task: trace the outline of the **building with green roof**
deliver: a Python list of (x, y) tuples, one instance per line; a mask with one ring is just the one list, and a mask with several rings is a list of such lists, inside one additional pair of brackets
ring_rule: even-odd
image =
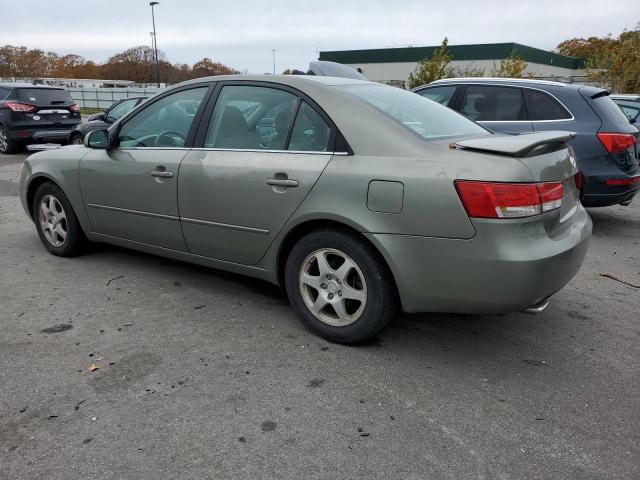
[[(525, 73), (535, 77), (555, 77), (568, 78), (584, 75), (584, 60), (516, 43), (501, 43), (461, 45), (449, 45), (449, 52), (452, 58), (451, 67), (470, 68), (484, 70), (486, 76), (490, 75), (491, 69), (514, 52), (528, 64)], [(408, 84), (409, 73), (414, 72), (420, 59), (430, 58), (438, 46), (428, 46), (335, 51), (322, 51), (319, 55), (319, 60), (331, 61), (347, 65), (357, 69), (372, 81), (394, 84)]]

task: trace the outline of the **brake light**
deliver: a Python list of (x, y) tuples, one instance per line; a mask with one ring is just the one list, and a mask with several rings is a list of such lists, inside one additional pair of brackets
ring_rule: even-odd
[(580, 171), (579, 171), (575, 174), (574, 179), (575, 177), (575, 184), (577, 189), (580, 190), (582, 186), (582, 175)]
[(69, 108), (72, 112), (76, 113), (80, 111), (80, 107), (76, 103), (72, 103)]
[(634, 177), (619, 179), (607, 179), (606, 182), (607, 185), (625, 185), (640, 184), (640, 176), (636, 176), (638, 177)]
[(0, 104), (4, 107), (8, 108), (15, 112), (31, 112), (35, 110), (35, 107), (31, 105), (19, 102), (5, 101)]
[(597, 137), (609, 153), (615, 153), (626, 150), (637, 142), (635, 135), (626, 133), (597, 133)]
[(517, 218), (535, 216), (561, 207), (563, 195), (563, 182), (527, 183), (501, 183), (455, 180), (455, 187), (468, 215), (477, 218)]

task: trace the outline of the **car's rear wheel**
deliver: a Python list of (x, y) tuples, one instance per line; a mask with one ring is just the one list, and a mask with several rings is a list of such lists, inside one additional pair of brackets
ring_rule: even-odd
[(0, 154), (11, 154), (16, 152), (17, 146), (16, 142), (11, 139), (8, 132), (4, 126), (0, 126)]
[(75, 145), (83, 145), (84, 143), (84, 136), (81, 134), (77, 133), (72, 135), (70, 140), (70, 144)]
[(87, 241), (69, 201), (60, 188), (49, 182), (45, 182), (37, 189), (33, 204), (33, 216), (40, 239), (49, 252), (57, 256), (70, 257), (78, 255)]
[(295, 311), (305, 325), (319, 335), (330, 340), (347, 344), (361, 342), (373, 336), (390, 321), (396, 310), (397, 301), (396, 288), (389, 270), (377, 251), (364, 240), (352, 234), (340, 230), (329, 229), (315, 231), (301, 238), (291, 251), (286, 264), (285, 279), (287, 293)]

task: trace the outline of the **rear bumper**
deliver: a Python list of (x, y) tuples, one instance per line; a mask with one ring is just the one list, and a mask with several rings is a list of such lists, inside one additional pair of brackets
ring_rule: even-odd
[(64, 129), (47, 129), (29, 130), (23, 129), (10, 131), (10, 136), (13, 140), (21, 142), (49, 142), (56, 141), (60, 142), (62, 141), (66, 142), (68, 139), (72, 128), (66, 128)]
[(398, 286), (403, 309), (406, 313), (433, 312), (496, 314), (520, 311), (537, 304), (559, 290), (570, 281), (579, 269), (586, 255), (592, 224), (584, 208), (580, 205), (572, 218), (549, 234), (546, 230), (542, 218), (539, 222), (499, 221), (473, 221), (478, 234), (470, 240), (449, 239), (383, 234), (368, 234), (371, 241), (378, 246), (390, 265)]
[(640, 190), (640, 183), (635, 183), (624, 185), (607, 185), (606, 181), (609, 179), (622, 180), (629, 180), (639, 178), (640, 174), (634, 175), (629, 175), (624, 174), (620, 175), (613, 175), (593, 177), (589, 177), (589, 189), (585, 188), (582, 197), (582, 202), (585, 207), (600, 207), (614, 205), (630, 201)]

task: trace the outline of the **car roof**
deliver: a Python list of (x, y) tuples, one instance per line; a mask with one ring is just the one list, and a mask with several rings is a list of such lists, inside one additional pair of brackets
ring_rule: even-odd
[(367, 81), (349, 78), (320, 76), (312, 75), (248, 75), (240, 74), (238, 75), (227, 75), (204, 77), (186, 81), (176, 85), (175, 87), (206, 82), (225, 81), (257, 81), (274, 83), (292, 86), (301, 86), (313, 84), (321, 84), (329, 86), (360, 84), (374, 84), (374, 82)]
[(523, 85), (521, 84), (540, 85), (546, 85), (560, 87), (571, 87), (572, 84), (548, 80), (544, 80), (520, 78), (481, 77), (463, 77), (461, 78), (449, 78), (437, 80), (428, 84), (430, 85), (452, 83), (489, 83), (512, 84)]
[(21, 88), (44, 89), (51, 89), (64, 90), (64, 88), (60, 87), (45, 85), (36, 85), (28, 83), (8, 82), (0, 83), (0, 87), (7, 88)]
[(640, 108), (640, 103), (639, 101), (616, 98), (612, 97), (612, 100), (618, 105), (626, 106), (636, 108)]

